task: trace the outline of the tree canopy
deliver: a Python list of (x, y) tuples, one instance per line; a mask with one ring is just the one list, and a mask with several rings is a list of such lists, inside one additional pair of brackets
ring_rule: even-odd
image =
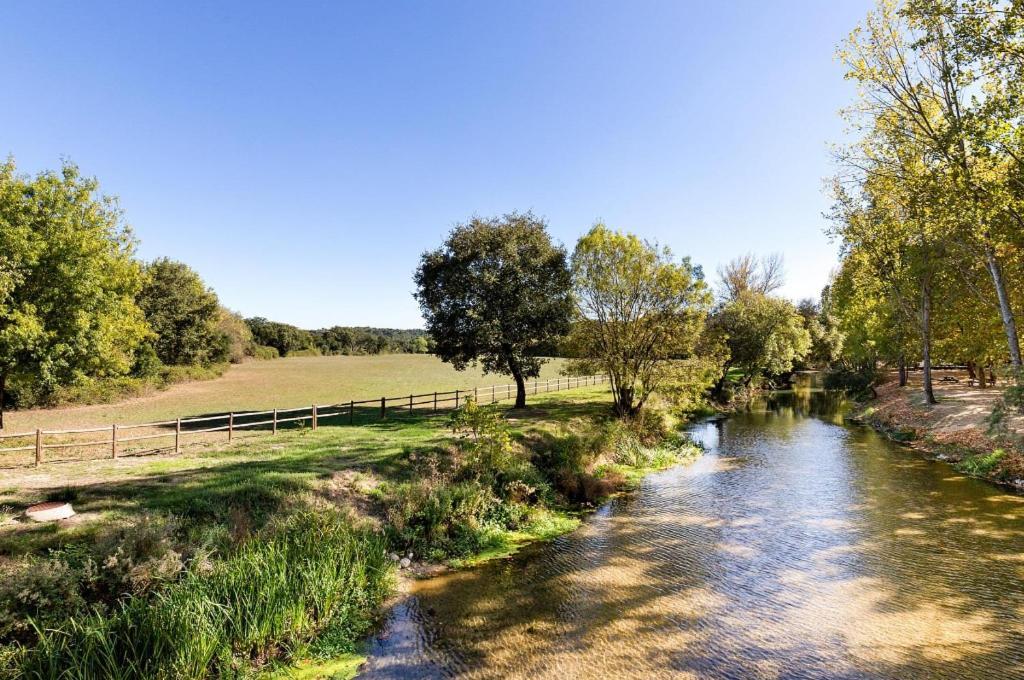
[(424, 253), (415, 275), (416, 293), (436, 355), (459, 370), (478, 362), (485, 371), (512, 375), (517, 385), (516, 408), (525, 407), (525, 379), (538, 376), (545, 355), (552, 352), (558, 339), (568, 332), (573, 308), (570, 277), (565, 250), (551, 242), (545, 222), (530, 213), (511, 213), (501, 217), (473, 219), (454, 228), (440, 248)]
[(144, 284), (138, 296), (138, 304), (155, 336), (152, 341), (158, 358), (166, 365), (184, 365), (210, 362), (224, 359), (226, 354), (224, 335), (218, 326), (221, 320), (220, 304), (215, 293), (206, 286), (198, 274), (185, 264), (165, 258), (160, 258), (145, 266)]
[(133, 258), (135, 243), (115, 200), (99, 194), (97, 181), (83, 177), (76, 166), (66, 162), (59, 172), (43, 172), (31, 178), (17, 174), (14, 162), (9, 160), (0, 166), (0, 289), (0, 423), (2, 427), (2, 401), (11, 387), (30, 395), (92, 378), (125, 375), (132, 369), (136, 347), (151, 334), (135, 301), (143, 282), (140, 264)]
[(702, 270), (685, 258), (677, 261), (668, 248), (645, 242), (635, 235), (614, 231), (599, 223), (578, 241), (572, 259), (572, 269), (579, 321), (574, 328), (573, 348), (579, 357), (576, 365), (587, 372), (593, 366), (609, 375), (618, 415), (629, 417), (640, 411), (650, 395), (669, 379), (673, 360), (684, 359), (692, 354), (711, 303), (711, 295), (703, 279)]

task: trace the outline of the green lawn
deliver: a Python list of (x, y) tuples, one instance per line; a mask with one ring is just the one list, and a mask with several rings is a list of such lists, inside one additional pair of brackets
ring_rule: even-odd
[[(13, 512), (69, 487), (79, 517), (62, 527), (55, 524), (8, 524), (0, 526), (0, 557), (18, 555), (88, 539), (105, 526), (149, 512), (169, 513), (193, 524), (245, 524), (258, 527), (285, 503), (312, 493), (332, 500), (347, 495), (360, 495), (361, 479), (400, 480), (407, 474), (409, 454), (451, 441), (446, 414), (409, 416), (382, 421), (368, 420), (362, 425), (321, 426), (318, 430), (291, 430), (246, 440), (215, 450), (187, 450), (179, 455), (95, 460), (46, 465), (38, 469), (7, 469), (0, 493), (0, 506), (10, 506)], [(557, 430), (575, 418), (597, 416), (610, 410), (607, 387), (593, 387), (529, 397), (527, 410), (511, 416), (516, 437), (527, 437)]]
[[(315, 402), (320, 404), (450, 390), (512, 382), (508, 376), (486, 375), (475, 369), (458, 372), (432, 355), (399, 355), (302, 357), (250, 362), (230, 367), (224, 376), (212, 380), (180, 384), (148, 396), (112, 404), (9, 412), (5, 417), (5, 429), (10, 432), (32, 431), (36, 428), (56, 429), (158, 421), (191, 415), (305, 406)], [(544, 366), (542, 379), (557, 377), (563, 364), (562, 360), (554, 360)]]

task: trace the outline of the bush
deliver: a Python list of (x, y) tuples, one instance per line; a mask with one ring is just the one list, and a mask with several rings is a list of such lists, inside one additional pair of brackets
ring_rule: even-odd
[(381, 494), (392, 539), (403, 549), (411, 549), (417, 554), (439, 557), (462, 557), (481, 550), (487, 543), (487, 538), (492, 529), (503, 527), (493, 522), (499, 517), (491, 512), (501, 503), (489, 488), (476, 481), (467, 481), (456, 483), (435, 483), (429, 479), (382, 487)]
[(97, 678), (196, 678), (236, 676), (239, 669), (302, 649), (310, 640), (329, 631), (333, 646), (354, 645), (370, 624), (373, 613), (393, 587), (393, 571), (382, 535), (353, 527), (337, 512), (304, 512), (291, 517), (207, 571), (191, 570), (180, 580), (148, 597), (131, 597), (109, 616), (98, 613), (71, 616), (64, 624), (52, 629), (38, 629), (36, 646), (19, 648), (9, 661), (15, 671), (26, 677)]
[(987, 454), (980, 454), (967, 457), (955, 464), (955, 468), (959, 471), (973, 476), (986, 477), (990, 476), (996, 469), (1006, 454), (1003, 449), (997, 449)]
[(322, 356), (320, 350), (315, 348), (307, 348), (305, 349), (301, 349), (289, 351), (286, 356), (289, 357), (313, 357)]
[(249, 355), (258, 360), (266, 360), (279, 358), (279, 351), (275, 347), (263, 345), (257, 345), (253, 344), (247, 351)]

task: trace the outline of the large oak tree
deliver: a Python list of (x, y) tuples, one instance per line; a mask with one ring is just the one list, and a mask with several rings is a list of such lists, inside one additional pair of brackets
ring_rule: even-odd
[(478, 362), (486, 372), (511, 374), (517, 384), (516, 407), (523, 408), (526, 402), (525, 379), (538, 377), (544, 354), (550, 352), (558, 339), (569, 331), (572, 311), (571, 280), (564, 249), (552, 243), (544, 221), (529, 213), (512, 213), (496, 218), (473, 218), (470, 222), (456, 226), (439, 249), (424, 253), (415, 275), (416, 293), (437, 356), (460, 370)]

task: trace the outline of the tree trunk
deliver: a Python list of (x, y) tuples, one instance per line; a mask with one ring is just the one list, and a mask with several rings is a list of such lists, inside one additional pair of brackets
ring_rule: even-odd
[(987, 388), (986, 379), (985, 368), (982, 362), (978, 362), (977, 381), (978, 387), (983, 388)]
[(898, 363), (899, 387), (905, 387), (907, 384), (907, 370), (905, 356), (902, 352), (899, 356)]
[(516, 384), (516, 396), (514, 408), (518, 409), (526, 407), (526, 387), (524, 378), (517, 364), (513, 369), (513, 374)]
[(985, 244), (986, 263), (992, 277), (996, 292), (1005, 333), (1006, 333), (1011, 363), (1016, 373), (1021, 370), (1022, 364), (1021, 351), (1014, 317), (1001, 268), (991, 245)]
[(712, 393), (718, 401), (722, 401), (724, 394), (729, 371), (731, 367), (730, 362), (726, 362), (722, 369), (721, 375), (714, 387)]
[(966, 361), (966, 367), (968, 372), (968, 376), (970, 380), (977, 380), (976, 367), (975, 362), (971, 361)]
[(921, 316), (921, 332), (923, 363), (923, 378), (925, 399), (927, 404), (937, 404), (933, 390), (931, 370), (931, 344), (930, 329), (931, 297), (930, 282), (926, 279), (922, 285)]
[(615, 408), (616, 414), (620, 417), (628, 418), (634, 416), (635, 412), (633, 404), (634, 393), (632, 388), (619, 387), (616, 397), (616, 403)]

